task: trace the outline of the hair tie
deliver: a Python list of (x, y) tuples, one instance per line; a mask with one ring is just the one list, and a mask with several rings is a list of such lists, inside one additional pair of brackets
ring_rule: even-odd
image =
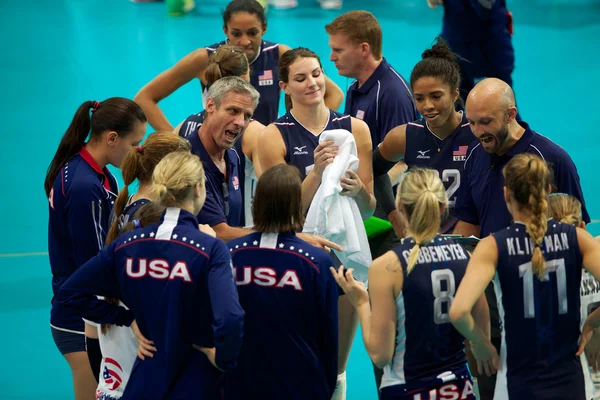
[(538, 248), (542, 249), (541, 248), (541, 244), (537, 243), (535, 243), (535, 247)]
[(143, 150), (142, 145), (138, 145), (137, 147), (137, 151), (139, 154), (143, 154)]
[(100, 103), (97, 101), (95, 101), (91, 111), (93, 114), (99, 107)]
[(137, 229), (142, 228), (142, 225), (140, 220), (139, 219), (135, 219), (133, 220), (132, 221), (132, 222), (136, 230)]

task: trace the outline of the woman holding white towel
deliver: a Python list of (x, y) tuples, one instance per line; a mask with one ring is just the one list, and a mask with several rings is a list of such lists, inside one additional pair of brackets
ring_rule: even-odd
[[(305, 48), (297, 48), (287, 52), (280, 57), (279, 68), (280, 86), (286, 94), (286, 114), (265, 128), (258, 138), (258, 157), (263, 172), (273, 166), (284, 163), (296, 166), (300, 171), (302, 181), (302, 202), (304, 211), (307, 211), (321, 183), (321, 179), (326, 166), (332, 163), (338, 149), (329, 140), (319, 144), (319, 138), (322, 132), (335, 129), (343, 129), (351, 132), (356, 143), (359, 165), (356, 172), (348, 170), (346, 176), (341, 178), (342, 195), (354, 197), (363, 216), (370, 216), (375, 208), (375, 199), (373, 194), (372, 153), (372, 143), (368, 126), (361, 120), (335, 112), (325, 105), (325, 75), (318, 56), (313, 52)], [(338, 382), (333, 399), (345, 399), (345, 371), (351, 346), (357, 326), (357, 319), (355, 311), (344, 295), (339, 298), (339, 329)]]

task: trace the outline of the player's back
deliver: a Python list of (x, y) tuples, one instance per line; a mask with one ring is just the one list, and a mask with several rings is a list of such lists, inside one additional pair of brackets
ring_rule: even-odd
[(265, 233), (254, 233), (227, 243), (230, 248), (240, 303), (245, 310), (244, 339), (237, 366), (228, 376), (226, 395), (228, 399), (248, 398), (265, 400), (272, 399), (330, 399), (334, 389), (337, 375), (337, 286), (329, 268), (332, 264), (331, 259), (325, 252), (312, 246), (298, 238), (294, 233), (269, 234)]
[[(115, 263), (123, 300), (133, 312), (142, 334), (153, 341), (157, 350), (153, 358), (136, 362), (123, 398), (178, 398), (184, 394), (199, 397), (216, 395), (216, 383), (219, 373), (209, 362), (205, 355), (192, 347), (193, 343), (202, 347), (218, 347), (223, 340), (217, 332), (213, 334), (213, 324), (217, 310), (230, 307), (229, 295), (236, 292), (231, 279), (230, 262), (225, 245), (221, 241), (198, 231), (196, 218), (187, 211), (168, 207), (159, 223), (123, 234), (113, 242)], [(236, 345), (232, 343), (234, 355), (216, 354), (224, 360), (229, 360), (238, 355)], [(229, 325), (221, 328), (221, 334), (226, 335), (236, 324), (229, 318)], [(215, 293), (220, 296), (219, 302), (215, 304)], [(228, 321), (215, 321), (222, 325)]]
[(535, 245), (527, 233), (525, 224), (517, 222), (494, 234), (498, 249), (497, 273), (494, 282), (503, 329), (503, 340), (500, 357), (501, 365), (496, 386), (496, 396), (529, 399), (554, 399), (558, 398), (585, 399), (583, 373), (580, 359), (576, 355), (580, 333), (580, 288), (582, 265), (582, 258), (577, 239), (576, 227), (550, 219), (541, 248), (545, 258), (545, 272), (541, 279), (533, 272), (531, 260)]
[(404, 385), (419, 387), (432, 384), (442, 374), (449, 377), (458, 372), (464, 370), (467, 363), (463, 345), (464, 339), (451, 323), (448, 314), (454, 294), (464, 275), (470, 257), (462, 245), (451, 239), (438, 236), (420, 249), (417, 263), (408, 275), (407, 268), (410, 251), (414, 245), (414, 240), (410, 238), (403, 239), (400, 245), (392, 250), (399, 258), (404, 275), (403, 287), (396, 299), (397, 317), (397, 332), (394, 357), (390, 363), (385, 367), (381, 387)]

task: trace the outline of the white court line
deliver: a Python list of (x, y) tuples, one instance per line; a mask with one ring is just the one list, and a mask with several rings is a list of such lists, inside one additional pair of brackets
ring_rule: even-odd
[(35, 252), (15, 253), (8, 253), (0, 254), (0, 258), (5, 257), (20, 257), (39, 256), (47, 256), (48, 252), (46, 251), (42, 251), (44, 252)]

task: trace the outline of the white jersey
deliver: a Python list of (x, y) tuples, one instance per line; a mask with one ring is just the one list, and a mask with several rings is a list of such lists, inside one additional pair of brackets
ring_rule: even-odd
[[(587, 317), (592, 311), (600, 306), (600, 284), (588, 271), (583, 270), (580, 290), (581, 320), (581, 325), (582, 327)], [(586, 381), (586, 394), (590, 395), (595, 388), (595, 392), (594, 399), (600, 399), (600, 373), (591, 371), (593, 370), (588, 366), (587, 359), (584, 357), (585, 353), (581, 355), (583, 365), (588, 367), (590, 373), (591, 383), (587, 381), (588, 375), (584, 374)]]
[[(96, 392), (96, 400), (113, 400), (120, 399), (122, 396), (131, 373), (132, 369), (137, 357), (137, 351), (138, 345), (133, 332), (130, 327), (125, 327), (112, 325), (106, 334), (102, 333), (100, 324), (97, 325), (100, 346), (103, 357), (100, 373), (98, 386)], [(121, 301), (120, 306), (127, 308)]]

